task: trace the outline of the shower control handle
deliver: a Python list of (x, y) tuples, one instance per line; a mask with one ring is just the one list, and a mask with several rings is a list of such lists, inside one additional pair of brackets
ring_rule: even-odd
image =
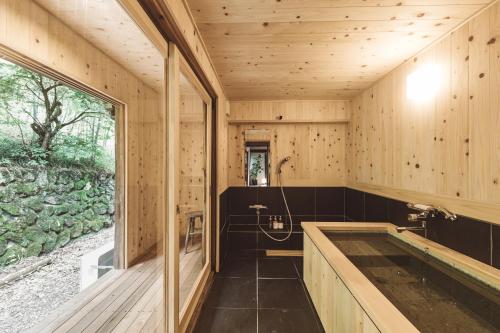
[(258, 204), (253, 204), (255, 205), (251, 205), (250, 204), (249, 209), (254, 209), (256, 210), (256, 214), (259, 215), (260, 215), (260, 210), (265, 209), (267, 209), (267, 206), (262, 205)]

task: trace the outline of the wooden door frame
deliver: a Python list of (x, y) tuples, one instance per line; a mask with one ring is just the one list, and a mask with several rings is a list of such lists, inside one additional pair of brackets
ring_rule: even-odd
[[(200, 299), (212, 269), (212, 227), (212, 209), (213, 205), (212, 188), (212, 173), (213, 169), (212, 158), (213, 154), (212, 121), (213, 112), (212, 105), (212, 99), (174, 43), (169, 43), (169, 55), (167, 61), (167, 100), (168, 106), (167, 121), (167, 235), (165, 244), (166, 254), (165, 258), (166, 277), (167, 323), (167, 331), (174, 333), (186, 331)], [(178, 207), (180, 188), (179, 176), (180, 164), (180, 78), (181, 73), (186, 77), (200, 95), (206, 106), (205, 119), (206, 168), (210, 168), (206, 173), (205, 191), (206, 195), (205, 208), (205, 228), (207, 246), (205, 250), (206, 262), (186, 300), (184, 307), (180, 310), (179, 297), (179, 236)]]
[(0, 43), (0, 57), (22, 67), (63, 83), (68, 86), (110, 103), (114, 106), (115, 110), (115, 223), (114, 256), (114, 267), (118, 269), (126, 269), (128, 266), (127, 243), (127, 125), (127, 104), (91, 86), (70, 77), (58, 71), (4, 45)]

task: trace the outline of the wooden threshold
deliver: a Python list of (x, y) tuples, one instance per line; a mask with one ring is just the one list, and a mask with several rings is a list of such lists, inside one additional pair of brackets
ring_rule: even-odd
[(303, 251), (299, 250), (266, 250), (266, 256), (271, 256), (269, 257), (275, 256), (294, 257), (303, 257)]

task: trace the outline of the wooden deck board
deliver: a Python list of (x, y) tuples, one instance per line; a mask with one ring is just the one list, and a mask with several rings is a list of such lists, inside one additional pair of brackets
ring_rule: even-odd
[[(92, 286), (80, 293), (57, 310), (41, 323), (29, 331), (38, 333), (71, 332), (114, 332), (118, 333), (127, 332), (164, 332), (163, 294), (163, 273), (162, 258), (149, 259), (126, 270), (118, 270), (110, 272)], [(182, 256), (180, 260), (180, 274), (182, 278), (180, 286), (182, 297), (190, 291), (192, 284), (192, 280), (198, 276), (201, 263), (201, 252), (199, 249)]]
[(33, 328), (28, 332), (127, 332), (154, 331), (163, 332), (162, 320), (163, 316), (162, 298), (163, 294), (163, 274), (162, 259), (158, 257), (136, 265), (125, 271), (114, 271), (109, 273), (95, 284), (88, 289), (83, 291), (52, 314), (40, 324)]

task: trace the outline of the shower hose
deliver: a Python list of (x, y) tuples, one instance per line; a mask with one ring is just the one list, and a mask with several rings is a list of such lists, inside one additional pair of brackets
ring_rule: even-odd
[(262, 232), (268, 237), (273, 240), (279, 242), (283, 242), (289, 239), (292, 233), (293, 229), (293, 223), (291, 215), (289, 208), (283, 188), (281, 180), (281, 170), (278, 174), (278, 184), (281, 190), (281, 192), (285, 205), (289, 219), (290, 223), (290, 226), (289, 231), (285, 238), (280, 239), (272, 236), (261, 226), (260, 221), (260, 215), (258, 212), (257, 217), (257, 224)]

